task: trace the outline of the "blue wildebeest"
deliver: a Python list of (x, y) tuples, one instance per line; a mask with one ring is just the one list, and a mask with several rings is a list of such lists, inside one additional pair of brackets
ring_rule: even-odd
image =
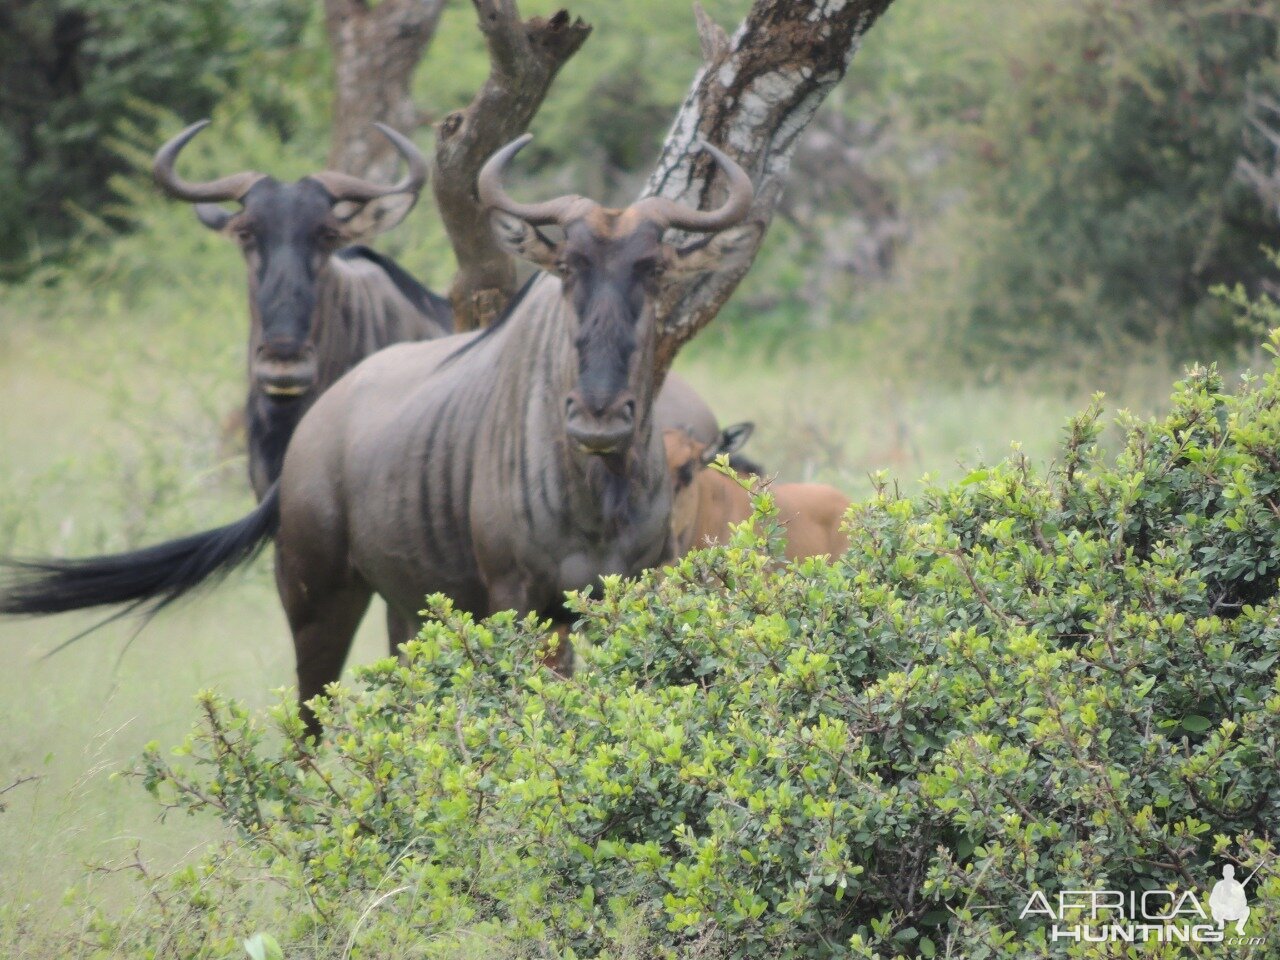
[[(293, 434), (278, 482), (249, 516), (221, 528), (114, 557), (11, 562), (11, 579), (0, 597), (0, 613), (41, 614), (112, 603), (155, 610), (250, 557), (274, 534), (277, 582), (295, 643), (300, 699), (309, 700), (338, 677), (355, 632), (375, 591), (387, 601), (393, 645), (408, 638), (425, 595), (444, 592), (460, 609), (483, 615), (507, 609), (558, 617), (564, 591), (585, 588), (607, 574), (632, 575), (676, 556), (670, 524), (671, 490), (661, 429), (655, 429), (657, 323), (654, 308), (666, 275), (701, 270), (749, 248), (740, 229), (754, 199), (750, 178), (730, 157), (704, 144), (728, 178), (728, 198), (718, 210), (701, 212), (662, 198), (648, 198), (618, 211), (574, 195), (532, 205), (513, 201), (502, 188), (501, 175), (527, 134), (490, 157), (477, 180), (480, 199), (496, 213), (498, 236), (508, 248), (542, 267), (497, 321), (483, 332), (390, 347), (368, 358), (317, 399)], [(706, 234), (712, 239), (680, 249), (662, 240), (667, 227)], [(552, 242), (538, 227), (561, 226), (564, 240)], [(556, 667), (568, 668), (572, 649), (564, 642)]]
[[(439, 337), (453, 330), (449, 301), (430, 292), (393, 261), (357, 244), (397, 225), (413, 206), (427, 178), (427, 160), (407, 138), (382, 124), (374, 124), (405, 158), (409, 171), (398, 184), (380, 185), (342, 173), (323, 171), (288, 184), (256, 172), (241, 172), (204, 183), (185, 182), (173, 170), (178, 153), (209, 123), (205, 120), (188, 127), (158, 150), (152, 167), (156, 181), (171, 197), (195, 203), (200, 222), (236, 241), (247, 264), (250, 309), (249, 392), (246, 408), (250, 481), (259, 500), (278, 477), (289, 438), (302, 416), (320, 394), (363, 358), (393, 343)], [(221, 202), (240, 202), (241, 210), (234, 212), (217, 205)]]

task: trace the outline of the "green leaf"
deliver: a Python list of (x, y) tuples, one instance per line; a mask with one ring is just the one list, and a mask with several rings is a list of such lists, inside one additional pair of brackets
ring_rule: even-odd
[(283, 953), (278, 943), (272, 935), (264, 933), (258, 933), (243, 941), (243, 947), (251, 960), (283, 960)]
[(1185, 729), (1194, 733), (1201, 733), (1209, 729), (1214, 725), (1208, 718), (1194, 713), (1183, 718), (1182, 724)]

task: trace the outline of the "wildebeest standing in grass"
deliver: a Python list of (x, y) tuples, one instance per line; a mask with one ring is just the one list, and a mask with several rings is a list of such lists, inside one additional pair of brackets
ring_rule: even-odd
[[(670, 525), (671, 491), (661, 433), (654, 426), (657, 325), (654, 308), (666, 274), (707, 269), (722, 258), (743, 255), (751, 230), (732, 230), (749, 214), (754, 190), (745, 171), (714, 147), (705, 145), (728, 178), (728, 197), (719, 209), (701, 212), (658, 197), (615, 211), (575, 195), (535, 204), (516, 203), (501, 188), (502, 173), (528, 135), (499, 150), (482, 169), (477, 185), (483, 202), (498, 213), (498, 235), (510, 249), (549, 272), (535, 276), (497, 322), (483, 332), (390, 347), (368, 358), (317, 399), (294, 432), (279, 481), (248, 517), (224, 527), (118, 556), (18, 563), (0, 599), (0, 613), (40, 614), (111, 604), (158, 608), (252, 556), (274, 533), (277, 584), (295, 642), (300, 698), (309, 700), (338, 677), (357, 627), (375, 591), (388, 602), (393, 643), (409, 638), (424, 595), (448, 594), (459, 608), (482, 616), (508, 609), (557, 617), (564, 591), (585, 588), (607, 574), (631, 575), (675, 557)], [(680, 249), (662, 241), (667, 227), (711, 235), (711, 240)], [(538, 227), (561, 226), (564, 240), (553, 243)]]
[[(721, 454), (732, 458), (752, 432), (752, 425), (745, 423), (726, 427), (716, 442), (709, 445), (681, 428), (664, 430), (664, 441), (673, 490), (672, 529), (678, 555), (718, 542), (726, 542), (731, 532), (730, 526), (748, 520), (752, 513), (751, 497), (737, 480), (706, 467)], [(850, 500), (833, 486), (815, 483), (771, 484), (780, 524), (785, 528), (785, 556), (792, 561), (820, 555), (840, 556), (848, 549), (848, 538), (841, 525)]]
[[(387, 126), (374, 124), (406, 160), (408, 171), (395, 185), (380, 185), (342, 173), (324, 170), (288, 184), (256, 172), (241, 172), (200, 184), (181, 180), (173, 169), (180, 150), (209, 123), (206, 119), (187, 128), (158, 150), (152, 167), (156, 181), (171, 197), (195, 203), (200, 222), (236, 241), (247, 264), (250, 308), (249, 393), (245, 411), (251, 484), (260, 500), (278, 477), (289, 438), (300, 419), (317, 397), (363, 358), (393, 343), (438, 338), (453, 330), (450, 303), (426, 289), (395, 262), (359, 244), (397, 225), (413, 206), (427, 178), (427, 161), (411, 141)], [(221, 202), (240, 202), (239, 212), (217, 206)]]
[[(661, 439), (654, 426), (656, 320), (653, 312), (664, 272), (701, 269), (736, 244), (730, 229), (746, 217), (753, 194), (748, 176), (726, 156), (708, 147), (730, 179), (729, 198), (717, 211), (699, 212), (658, 199), (614, 211), (575, 195), (537, 204), (516, 203), (501, 189), (501, 174), (527, 135), (496, 153), (477, 181), (481, 200), (498, 213), (498, 234), (508, 248), (549, 272), (536, 276), (498, 322), (479, 336), (397, 347), (372, 359), (339, 383), (300, 427), (282, 474), (276, 577), (297, 646), (300, 693), (305, 699), (336, 678), (372, 591), (380, 594), (409, 628), (425, 593), (444, 592), (459, 608), (483, 615), (509, 609), (557, 617), (563, 592), (590, 586), (604, 574), (634, 574), (674, 556), (669, 534), (670, 494)], [(667, 226), (718, 235), (721, 241), (683, 252), (661, 242)], [(564, 240), (554, 244), (537, 228), (552, 225), (563, 228)], [(422, 465), (416, 476), (398, 469), (404, 461)]]

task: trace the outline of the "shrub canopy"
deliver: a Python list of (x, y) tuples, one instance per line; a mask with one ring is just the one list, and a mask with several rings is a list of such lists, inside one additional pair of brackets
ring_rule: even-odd
[[(435, 597), (429, 622), (401, 663), (390, 659), (361, 670), (359, 687), (338, 689), (322, 713), (329, 735), (314, 757), (306, 752), (295, 708), (282, 704), (269, 724), (210, 693), (203, 696), (207, 718), (182, 751), (195, 765), (180, 770), (153, 749), (144, 760), (147, 786), (172, 805), (219, 814), (240, 838), (181, 876), (155, 919), (100, 926), (104, 946), (127, 940), (160, 956), (213, 956), (260, 927), (292, 945), (287, 956), (335, 956), (351, 941), (359, 956), (440, 954), (462, 934), (520, 954), (781, 957), (933, 955), (960, 943), (967, 957), (1012, 957), (1046, 949), (1043, 917), (1018, 918), (1030, 890), (1168, 888), (1206, 896), (1224, 861), (1258, 873), (1250, 891), (1256, 918), (1274, 917), (1280, 894), (1268, 836), (1280, 816), (1280, 694), (1276, 666), (1280, 653), (1280, 367), (1229, 394), (1213, 369), (1195, 369), (1178, 384), (1166, 419), (1126, 423), (1127, 443), (1113, 463), (1098, 453), (1099, 406), (1070, 422), (1059, 463), (1042, 476), (1018, 456), (910, 499), (888, 488), (850, 512), (851, 548), (846, 557), (781, 566), (770, 494), (759, 496), (756, 533), (744, 527), (729, 545), (692, 554), (664, 573), (606, 583), (601, 598), (577, 597), (586, 666), (569, 682), (553, 682), (537, 666), (548, 635), (535, 620), (502, 615), (478, 623)], [(233, 865), (258, 864), (283, 891), (270, 900)]]

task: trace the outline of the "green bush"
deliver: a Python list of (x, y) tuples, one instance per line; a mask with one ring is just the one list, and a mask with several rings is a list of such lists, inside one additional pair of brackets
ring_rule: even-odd
[[(1168, 888), (1205, 894), (1224, 861), (1253, 872), (1251, 935), (1265, 935), (1280, 908), (1280, 877), (1269, 836), (1280, 814), (1280, 628), (1280, 365), (1229, 394), (1213, 369), (1194, 369), (1178, 384), (1166, 419), (1126, 423), (1127, 444), (1113, 464), (1097, 451), (1098, 405), (1070, 422), (1058, 464), (1043, 477), (1019, 456), (910, 499), (888, 489), (850, 511), (851, 549), (842, 559), (780, 566), (770, 495), (757, 498), (763, 541), (743, 527), (729, 545), (693, 554), (662, 574), (606, 582), (601, 598), (577, 597), (586, 666), (569, 682), (554, 682), (537, 665), (549, 636), (535, 620), (502, 615), (477, 623), (438, 597), (406, 660), (375, 663), (321, 707), (326, 742), (308, 753), (295, 708), (285, 701), (267, 722), (209, 692), (201, 697), (206, 719), (185, 745), (186, 770), (151, 749), (141, 770), (149, 789), (173, 807), (218, 814), (237, 836), (155, 892), (153, 909), (122, 923), (99, 917), (91, 936), (101, 947), (157, 957), (224, 956), (252, 933), (269, 929), (290, 956), (517, 956), (1016, 957), (1051, 952), (1042, 918), (1018, 919), (1031, 890)], [(1103, 947), (1082, 946), (1073, 955), (1108, 956)], [(1141, 954), (1180, 957), (1177, 944)]]
[[(932, 365), (999, 377), (1031, 357), (1095, 369), (1099, 353), (1166, 352), (1181, 358), (1223, 357), (1254, 339), (1233, 326), (1231, 312), (1207, 292), (1217, 283), (1241, 281), (1256, 296), (1270, 270), (1261, 246), (1275, 243), (1276, 211), (1233, 171), (1242, 156), (1270, 170), (1275, 148), (1249, 121), (1250, 97), (1276, 98), (1280, 88), (1280, 38), (1275, 17), (1256, 5), (1206, 0), (1030, 0), (1015, 4), (966, 0), (896, 0), (851, 68), (840, 108), (849, 120), (878, 121), (879, 134), (863, 147), (868, 176), (880, 181), (911, 231), (899, 248), (888, 290), (849, 277), (818, 310), (834, 319), (874, 323), (893, 344), (909, 334)], [(814, 251), (803, 250), (797, 262), (814, 263)]]
[(1275, 218), (1232, 172), (1244, 146), (1246, 93), (1274, 80), (1278, 37), (1274, 18), (1254, 16), (1236, 5), (1196, 0), (1123, 0), (1063, 4), (1031, 44), (1006, 56), (1004, 80), (956, 134), (960, 160), (956, 169), (972, 196), (964, 242), (974, 244), (978, 261), (960, 295), (966, 306), (955, 337), (971, 353), (1054, 349), (1065, 339), (1088, 343), (1163, 343), (1183, 356), (1240, 341), (1229, 311), (1206, 292), (1214, 283), (1241, 278), (1255, 291), (1269, 267), (1260, 246), (1274, 236)]

